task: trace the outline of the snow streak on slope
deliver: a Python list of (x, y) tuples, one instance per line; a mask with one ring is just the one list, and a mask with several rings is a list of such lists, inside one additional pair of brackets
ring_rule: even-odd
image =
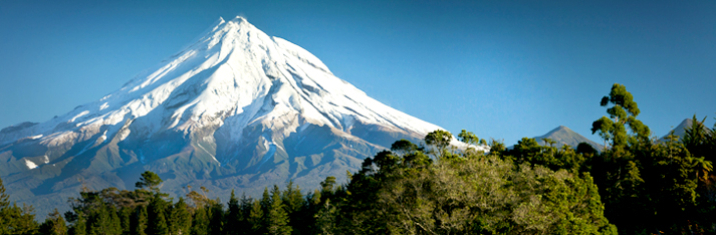
[[(363, 92), (346, 82), (334, 76), (320, 60), (306, 50), (283, 39), (269, 36), (249, 23), (244, 18), (238, 17), (229, 21), (219, 20), (206, 36), (149, 72), (141, 74), (118, 90), (95, 102), (80, 106), (67, 114), (44, 123), (23, 128), (19, 131), (0, 133), (0, 144), (6, 144), (28, 136), (42, 136), (42, 141), (78, 142), (86, 140), (100, 132), (100, 127), (109, 126), (104, 134), (106, 139), (118, 134), (144, 138), (166, 130), (190, 132), (194, 129), (207, 126), (223, 126), (225, 120), (233, 122), (229, 134), (233, 141), (240, 141), (243, 127), (256, 122), (271, 122), (287, 117), (299, 115), (303, 121), (318, 125), (325, 125), (348, 132), (356, 121), (367, 124), (377, 124), (408, 132), (425, 133), (440, 128), (389, 107), (369, 97)], [(121, 127), (129, 121), (133, 127), (131, 133), (120, 132)], [(296, 131), (294, 126), (283, 131)]]

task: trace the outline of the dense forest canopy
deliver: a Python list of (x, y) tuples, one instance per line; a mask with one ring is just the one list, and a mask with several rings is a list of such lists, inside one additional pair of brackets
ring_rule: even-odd
[(306, 193), (290, 181), (285, 187), (267, 187), (261, 198), (239, 197), (232, 192), (229, 202), (208, 198), (206, 188), (192, 189), (185, 197), (171, 198), (160, 190), (162, 179), (154, 173), (147, 171), (141, 175), (134, 191), (109, 188), (98, 191), (85, 190), (68, 201), (72, 209), (63, 215), (55, 209), (43, 223), (35, 222), (32, 206), (11, 204), (0, 179), (0, 234), (305, 234), (617, 234), (700, 234), (716, 232), (716, 180), (712, 163), (716, 157), (716, 127), (709, 129), (695, 117), (683, 137), (669, 135), (666, 141), (658, 141), (637, 117), (640, 111), (633, 97), (623, 85), (615, 84), (599, 104), (607, 108), (607, 115), (593, 122), (592, 130), (608, 143), (605, 149), (596, 150), (586, 143), (570, 146), (554, 147), (548, 138), (544, 147), (533, 138), (523, 138), (509, 151), (500, 141), (487, 141), (465, 130), (458, 134), (458, 139), (469, 146), (490, 145), (490, 152), (479, 151), (472, 147), (460, 149), (450, 145), (453, 135), (447, 131), (439, 130), (429, 133), (421, 144), (399, 139), (388, 149), (364, 160), (360, 170), (349, 174), (349, 181), (339, 185), (334, 176), (326, 178), (319, 189)]

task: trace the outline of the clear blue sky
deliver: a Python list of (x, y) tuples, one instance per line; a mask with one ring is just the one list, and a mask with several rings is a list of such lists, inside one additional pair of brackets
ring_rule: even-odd
[(177, 52), (198, 36), (220, 17), (231, 18), (240, 14), (268, 34), (284, 38), (305, 48), (321, 59), (336, 75), (353, 84), (378, 100), (407, 113), (455, 132), (461, 129), (471, 130), (481, 137), (495, 137), (511, 145), (521, 137), (541, 135), (560, 125), (564, 125), (593, 140), (600, 140), (590, 133), (591, 122), (606, 114), (599, 102), (614, 82), (624, 84), (634, 96), (642, 112), (639, 118), (647, 124), (655, 135), (662, 136), (684, 119), (695, 114), (702, 118), (708, 115), (707, 124), (713, 126), (716, 107), (716, 1), (488, 1), (344, 1), (114, 1), (95, 0), (91, 1), (0, 1), (0, 128), (24, 121), (42, 122), (71, 110), (78, 105), (96, 100), (119, 88), (135, 75)]

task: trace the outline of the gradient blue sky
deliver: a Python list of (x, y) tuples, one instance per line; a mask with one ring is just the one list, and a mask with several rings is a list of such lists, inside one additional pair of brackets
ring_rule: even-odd
[(284, 38), (310, 51), (322, 60), (336, 75), (358, 87), (374, 98), (402, 111), (455, 132), (466, 128), (479, 136), (502, 139), (511, 146), (521, 137), (541, 135), (560, 125), (564, 125), (593, 140), (602, 141), (590, 132), (591, 123), (606, 113), (598, 103), (614, 83), (623, 83), (634, 96), (642, 112), (639, 118), (649, 125), (654, 135), (662, 136), (684, 119), (696, 114), (701, 118), (708, 115), (707, 125), (713, 125), (716, 109), (716, 1), (469, 1), (181, 1), (0, 1), (0, 128), (24, 121), (42, 122), (71, 110), (78, 105), (96, 100), (119, 88), (135, 75), (177, 52), (197, 37), (220, 17), (231, 18), (240, 14), (268, 34)]

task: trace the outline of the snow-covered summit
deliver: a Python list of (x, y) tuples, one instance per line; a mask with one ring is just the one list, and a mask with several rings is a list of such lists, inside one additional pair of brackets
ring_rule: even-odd
[[(305, 122), (349, 131), (354, 123), (377, 124), (390, 128), (422, 134), (440, 128), (382, 104), (350, 84), (334, 76), (323, 62), (306, 50), (284, 39), (268, 36), (242, 17), (238, 16), (228, 22), (220, 18), (208, 32), (192, 45), (166, 60), (157, 67), (137, 76), (118, 90), (94, 102), (79, 106), (71, 112), (43, 123), (7, 133), (0, 133), (0, 144), (6, 144), (30, 136), (43, 135), (42, 141), (51, 141), (57, 138), (84, 140), (100, 132), (101, 127), (108, 126), (106, 136), (122, 135), (122, 139), (132, 136), (144, 138), (166, 130), (188, 131), (205, 126), (224, 126), (228, 120), (234, 131), (228, 133), (234, 141), (240, 139), (241, 128), (252, 122), (268, 122), (281, 117), (298, 116)], [(129, 123), (135, 128), (121, 130)]]
[[(27, 136), (42, 134), (51, 139), (55, 131), (75, 131), (98, 125), (118, 125), (133, 120), (138, 120), (132, 125), (142, 125), (146, 135), (168, 129), (189, 130), (197, 126), (222, 125), (226, 117), (238, 115), (246, 116), (245, 123), (270, 119), (292, 114), (300, 114), (313, 124), (326, 125), (347, 131), (355, 121), (382, 124), (408, 131), (425, 133), (439, 128), (391, 108), (369, 97), (365, 93), (346, 82), (334, 76), (323, 62), (306, 50), (284, 39), (268, 36), (242, 17), (238, 16), (230, 21), (220, 20), (208, 33), (195, 43), (164, 62), (153, 71), (138, 76), (119, 90), (108, 95), (98, 101), (80, 106), (76, 109), (60, 117), (41, 124), (17, 136), (0, 136), (1, 143), (8, 143)], [(118, 127), (107, 134), (112, 135), (118, 131)]]

